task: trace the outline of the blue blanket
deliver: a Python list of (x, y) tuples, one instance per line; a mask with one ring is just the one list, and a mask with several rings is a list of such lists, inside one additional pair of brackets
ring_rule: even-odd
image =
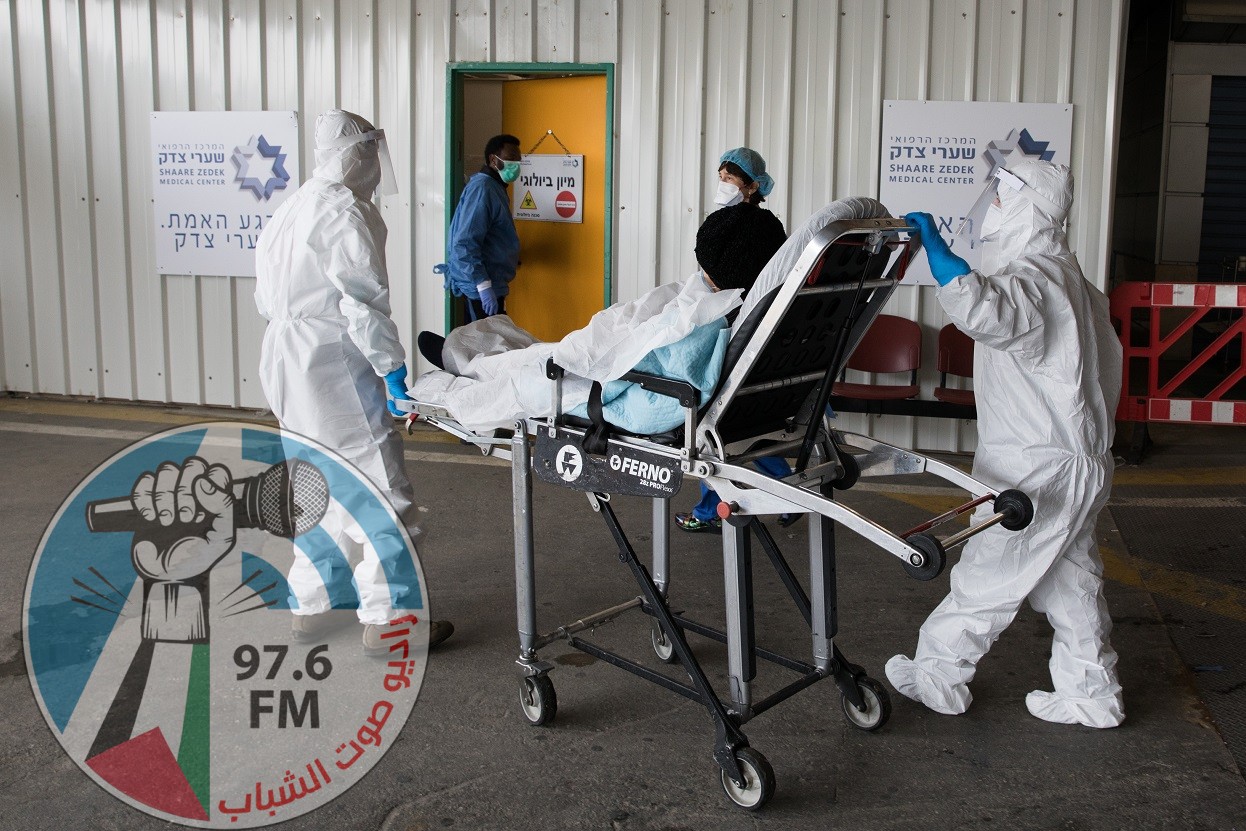
[[(680, 341), (651, 351), (635, 366), (634, 370), (670, 379), (688, 381), (700, 392), (699, 404), (704, 407), (717, 386), (724, 360), (730, 331), (723, 318), (711, 323), (698, 327)], [(676, 399), (646, 390), (632, 382), (617, 380), (603, 384), (602, 397), (604, 416), (607, 422), (621, 429), (641, 435), (664, 432), (684, 423), (684, 413)], [(582, 405), (570, 411), (570, 415), (587, 418), (587, 405)]]

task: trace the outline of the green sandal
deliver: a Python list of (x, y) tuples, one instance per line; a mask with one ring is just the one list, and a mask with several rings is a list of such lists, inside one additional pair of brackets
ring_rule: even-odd
[(702, 521), (690, 513), (677, 513), (675, 516), (675, 522), (680, 529), (689, 532), (706, 532), (721, 533), (721, 520), (717, 518), (707, 521)]

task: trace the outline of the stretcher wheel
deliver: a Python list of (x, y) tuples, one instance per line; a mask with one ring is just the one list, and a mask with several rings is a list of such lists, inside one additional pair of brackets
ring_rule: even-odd
[(889, 695), (883, 685), (879, 681), (864, 675), (857, 681), (857, 688), (865, 705), (865, 711), (858, 710), (841, 692), (841, 704), (848, 721), (854, 726), (864, 731), (874, 731), (886, 724), (891, 712), (891, 705)]
[(999, 523), (1005, 528), (1012, 531), (1021, 530), (1028, 526), (1033, 518), (1034, 511), (1032, 502), (1026, 494), (1019, 490), (1009, 489), (999, 493), (994, 500), (994, 508), (997, 513), (1002, 513), (1006, 517)]
[(908, 562), (901, 563), (909, 576), (915, 579), (925, 581), (933, 579), (941, 574), (946, 562), (946, 555), (942, 545), (936, 537), (926, 534), (916, 534), (907, 538), (906, 542), (924, 555), (924, 562), (919, 565)]
[(520, 703), (524, 717), (534, 726), (541, 726), (553, 721), (557, 712), (557, 700), (553, 684), (546, 675), (538, 675), (521, 678)]
[(744, 788), (732, 780), (725, 770), (721, 771), (720, 778), (724, 792), (736, 805), (750, 811), (758, 810), (772, 797), (775, 789), (775, 779), (773, 770), (769, 762), (762, 754), (750, 747), (746, 747), (737, 751), (735, 756), (745, 779)]
[(673, 644), (663, 631), (659, 623), (656, 620), (651, 623), (651, 642), (655, 653), (658, 659), (663, 662), (669, 664), (677, 663), (678, 659), (675, 654)]

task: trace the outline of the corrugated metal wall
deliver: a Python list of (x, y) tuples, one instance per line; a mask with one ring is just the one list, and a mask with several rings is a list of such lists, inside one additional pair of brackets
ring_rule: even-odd
[[(446, 63), (456, 61), (607, 62), (616, 63), (616, 293), (621, 300), (693, 271), (692, 240), (712, 196), (714, 162), (722, 149), (744, 143), (762, 150), (778, 184), (768, 204), (790, 227), (836, 196), (877, 194), (882, 99), (1073, 102), (1078, 194), (1071, 236), (1091, 280), (1103, 285), (1125, 0), (414, 0), (0, 0), (0, 137), (0, 227), (5, 228), (0, 306), (3, 388), (17, 391), (250, 407), (264, 406), (255, 371), (263, 323), (254, 311), (252, 278), (157, 276), (153, 263), (148, 152), (151, 110), (298, 109), (305, 125), (319, 112), (337, 105), (371, 117), (387, 130), (404, 195), (384, 203), (395, 316), (409, 345), (419, 329), (440, 329), (443, 309), (440, 279), (430, 272), (444, 248)], [(892, 418), (875, 427), (880, 437), (922, 447), (960, 449), (972, 444), (972, 426)], [(890, 310), (923, 322), (931, 366), (942, 315), (929, 291), (901, 288)], [(301, 170), (310, 171), (310, 131), (304, 129)]]

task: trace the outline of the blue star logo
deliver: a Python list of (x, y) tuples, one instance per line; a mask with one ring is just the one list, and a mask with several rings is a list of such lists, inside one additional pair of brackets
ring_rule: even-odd
[(269, 200), (274, 191), (286, 188), (290, 176), (283, 166), (287, 154), (281, 153), (281, 145), (270, 145), (262, 134), (253, 138), (248, 145), (235, 147), (231, 160), (236, 169), (235, 181), (239, 183), (239, 190), (250, 190), (258, 201)]
[(1032, 158), (1051, 162), (1056, 152), (1048, 148), (1051, 142), (1035, 139), (1026, 128), (1012, 129), (1006, 138), (989, 142), (983, 154), (989, 165), (988, 178), (998, 167), (1006, 166), (1009, 159), (1014, 153), (1018, 153), (1020, 158)]

